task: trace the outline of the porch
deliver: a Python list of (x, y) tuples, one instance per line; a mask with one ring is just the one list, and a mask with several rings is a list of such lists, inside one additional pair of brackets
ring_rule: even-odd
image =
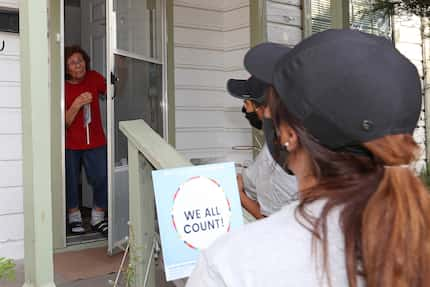
[[(104, 287), (113, 286), (119, 272), (123, 253), (117, 254), (114, 256), (107, 256), (105, 247), (54, 254), (54, 280), (57, 287)], [(16, 262), (16, 281), (5, 281), (0, 280), (0, 286), (5, 287), (22, 287), (25, 281), (24, 262), (21, 260)], [(155, 259), (155, 270), (156, 286), (161, 287), (175, 287), (174, 283), (166, 282), (162, 265), (161, 258)], [(121, 272), (118, 278), (118, 286), (126, 286), (125, 272)], [(92, 266), (92, 268), (87, 267)]]
[[(46, 41), (35, 40), (37, 35), (60, 35), (59, 14), (52, 11), (60, 11), (59, 3), (50, 0), (51, 5), (47, 11), (45, 4), (23, 1), (20, 8), (22, 31), (20, 36), (22, 53), (21, 64), (24, 138), (23, 136), (24, 150), (23, 156), (25, 160), (23, 175), (24, 184), (25, 236), (25, 286), (96, 286), (93, 279), (101, 286), (109, 286), (106, 281), (113, 278), (112, 271), (79, 281), (68, 280), (57, 271), (57, 257), (63, 255), (59, 253), (52, 256), (53, 250), (58, 251), (64, 240), (56, 235), (51, 226), (63, 226), (65, 221), (59, 208), (60, 204), (53, 204), (52, 211), (45, 202), (55, 202), (60, 193), (53, 191), (62, 190), (60, 158), (62, 146), (58, 136), (62, 133), (61, 115), (56, 106), (60, 107), (60, 98), (52, 96), (61, 94), (61, 76), (59, 72), (61, 53), (58, 37), (51, 37)], [(235, 151), (223, 142), (220, 138), (231, 138), (233, 134), (238, 134), (238, 140), (249, 142), (252, 134), (241, 117), (229, 117), (225, 115), (240, 114), (239, 102), (225, 104), (222, 100), (225, 80), (222, 78), (242, 75), (244, 69), (229, 63), (230, 67), (205, 65), (209, 70), (202, 79), (203, 84), (194, 81), (196, 73), (201, 73), (202, 67), (195, 63), (190, 66), (184, 62), (175, 64), (180, 71), (176, 76), (177, 84), (177, 124), (164, 133), (165, 139), (167, 134), (170, 142), (176, 138), (176, 147), (190, 158), (201, 158), (203, 154), (213, 154), (213, 150), (224, 157), (227, 153), (234, 153), (239, 159), (250, 158), (251, 152)], [(153, 260), (154, 212), (153, 199), (147, 196), (154, 196), (149, 192), (141, 193), (130, 193), (130, 220), (136, 235), (136, 244), (143, 247), (136, 251), (144, 263), (136, 267), (136, 286), (144, 286), (148, 275), (148, 286), (165, 286), (156, 281), (162, 276), (162, 266)], [(180, 155), (172, 156), (160, 149), (160, 144), (154, 144), (148, 134), (153, 131), (146, 130), (137, 133), (138, 138), (128, 149), (129, 184), (130, 190), (141, 191), (142, 178), (146, 188), (152, 184), (148, 177), (148, 172), (153, 168), (167, 168), (191, 163)], [(217, 47), (208, 46), (201, 47), (186, 37), (192, 33), (186, 30), (185, 41), (176, 44), (185, 52), (192, 49), (202, 51), (201, 57), (206, 58), (205, 53), (211, 54), (210, 61), (218, 61), (219, 55), (223, 59), (224, 52), (240, 63), (242, 58), (235, 54), (236, 50), (242, 53), (249, 47), (248, 39), (249, 35), (248, 24), (240, 24), (231, 31), (224, 31), (223, 26), (212, 33), (211, 43)], [(212, 121), (200, 127), (189, 126), (190, 120), (184, 117), (185, 112), (193, 112), (199, 118), (203, 112), (212, 114)], [(244, 36), (237, 39), (246, 42), (231, 46), (226, 53), (223, 46), (216, 45), (218, 40), (223, 40), (223, 33), (233, 36), (236, 29)], [(190, 131), (200, 134), (201, 142), (193, 141), (193, 150), (184, 150), (190, 143), (183, 140), (191, 138)], [(142, 138), (150, 143), (152, 150), (145, 154), (144, 171), (140, 171), (144, 149), (140, 146), (143, 142)], [(185, 92), (200, 97), (199, 106), (187, 107), (197, 102), (182, 98)], [(19, 265), (16, 287), (23, 283), (24, 268)], [(228, 10), (213, 8), (218, 20), (223, 18), (224, 14), (233, 9)], [(239, 10), (245, 14), (244, 19), (248, 22), (248, 9), (240, 3)], [(217, 78), (212, 87), (209, 83), (211, 74)], [(50, 26), (47, 30), (44, 24), (45, 19), (50, 18)], [(168, 126), (175, 124), (174, 117), (169, 117)], [(184, 23), (179, 23), (177, 30), (184, 29)], [(208, 99), (202, 96), (202, 90), (207, 91)], [(202, 150), (201, 146), (209, 146), (212, 150)], [(231, 125), (236, 124), (242, 119), (242, 124), (237, 127)], [(168, 90), (167, 94), (172, 96), (176, 92)], [(137, 134), (130, 133), (127, 137), (132, 138)], [(108, 92), (108, 101), (114, 98)], [(178, 75), (185, 75), (188, 77), (179, 79)], [(41, 163), (46, 163), (46, 168), (40, 167)], [(50, 59), (50, 65), (46, 65), (46, 59)], [(201, 136), (206, 133), (213, 137)], [(111, 237), (107, 243), (113, 243)], [(44, 11), (41, 16), (37, 11)], [(174, 72), (174, 67), (167, 71)], [(168, 111), (175, 111), (175, 106)], [(171, 99), (169, 106), (175, 102)], [(179, 99), (188, 101), (180, 103)], [(51, 115), (45, 112), (50, 109)], [(174, 75), (169, 83), (173, 83)], [(224, 115), (228, 121), (224, 121)]]
[[(56, 255), (51, 259), (52, 245), (56, 246), (56, 241), (52, 242), (51, 220), (64, 221), (60, 218), (53, 216), (50, 209), (46, 207), (46, 202), (50, 202), (55, 190), (61, 185), (57, 158), (51, 156), (54, 149), (61, 147), (60, 143), (50, 141), (51, 134), (58, 132), (60, 124), (54, 121), (61, 116), (57, 112), (52, 112), (54, 117), (50, 118), (46, 110), (58, 100), (50, 98), (53, 91), (60, 90), (58, 79), (52, 82), (52, 86), (48, 87), (50, 70), (46, 63), (49, 44), (41, 40), (47, 33), (45, 26), (46, 15), (38, 15), (33, 11), (46, 11), (45, 6), (25, 0), (25, 6), (20, 12), (23, 17), (28, 17), (28, 24), (32, 23), (22, 35), (22, 51), (27, 51), (22, 56), (23, 100), (24, 150), (25, 168), (24, 173), (26, 222), (25, 223), (26, 259), (29, 263), (27, 272), (29, 283), (25, 286), (54, 286), (53, 281), (58, 286), (111, 286), (108, 281), (115, 279), (115, 274), (110, 271), (79, 280), (69, 280), (56, 271)], [(222, 141), (233, 130), (244, 130), (244, 126), (232, 127), (227, 125), (219, 126), (219, 122), (223, 122), (224, 115), (234, 115), (234, 110), (240, 115), (238, 107), (232, 104), (214, 102), (221, 98), (224, 81), (223, 77), (246, 76), (239, 68), (242, 54), (250, 45), (231, 45), (227, 47), (217, 47), (215, 42), (201, 43), (192, 41), (186, 37), (197, 30), (195, 23), (184, 23), (179, 16), (175, 26), (169, 26), (176, 34), (175, 44), (177, 60), (169, 71), (172, 81), (169, 81), (168, 94), (176, 97), (169, 102), (171, 112), (176, 109), (176, 114), (170, 115), (170, 139), (189, 158), (200, 158), (203, 154), (211, 154), (217, 152), (224, 157), (227, 149)], [(301, 16), (291, 18), (297, 22), (285, 24), (285, 18), (273, 19), (266, 27), (269, 31), (267, 35), (269, 40), (278, 40), (293, 45), (303, 36), (300, 28)], [(250, 46), (258, 42), (258, 35), (249, 31), (246, 23), (233, 24), (227, 27), (206, 27), (205, 35), (217, 34), (213, 41), (218, 39), (218, 33), (226, 33), (226, 43), (233, 39), (241, 40), (232, 28), (243, 29), (239, 35), (251, 35)], [(197, 122), (183, 116), (194, 113), (196, 119), (202, 115), (210, 113), (215, 114), (213, 122), (205, 122), (199, 127), (189, 124)], [(15, 283), (0, 282), (0, 286), (22, 286), (24, 279), (24, 269), (20, 261), (17, 271), (17, 279)], [(264, 24), (257, 22), (264, 17), (258, 17), (263, 10), (253, 6), (254, 22), (250, 23), (251, 30), (262, 29)], [(213, 143), (212, 150), (205, 149), (193, 142), (194, 150), (186, 150), (191, 143), (185, 139), (195, 138), (195, 134), (199, 135), (201, 146), (209, 146), (207, 142)], [(130, 156), (130, 165), (138, 166), (142, 151), (135, 146), (132, 150), (135, 154), (132, 161)], [(213, 74), (216, 79), (215, 86), (193, 82), (197, 74), (207, 83)], [(155, 279), (163, 277), (162, 265), (155, 261)], [(138, 212), (142, 211), (141, 201), (134, 199), (135, 206), (129, 206)], [(186, 9), (195, 10), (187, 6), (180, 0), (177, 13)], [(224, 15), (224, 11), (211, 8), (222, 17), (229, 16), (233, 19), (235, 14)], [(224, 62), (228, 65), (220, 65), (217, 61), (219, 54), (223, 55)], [(300, 10), (298, 4), (288, 6), (294, 13)], [(139, 188), (139, 175), (129, 175), (135, 179), (135, 187)], [(51, 37), (52, 46), (57, 47), (55, 37)], [(134, 213), (135, 220), (143, 218), (139, 213)], [(194, 60), (205, 59), (204, 63), (188, 62)], [(233, 117), (225, 122), (237, 122), (237, 117)], [(251, 138), (251, 132), (247, 130), (242, 133)], [(163, 282), (154, 286), (173, 286)], [(190, 21), (197, 18), (184, 13)], [(272, 7), (279, 8), (279, 3), (270, 3)], [(239, 159), (249, 156), (236, 153)], [(135, 230), (143, 237), (143, 230)], [(29, 54), (31, 49), (38, 57)], [(180, 54), (193, 51), (192, 55)], [(176, 87), (173, 80), (176, 72)], [(137, 239), (143, 244), (144, 238)], [(57, 31), (49, 31), (52, 36)], [(54, 49), (51, 53), (61, 52)], [(215, 138), (209, 138), (204, 132)], [(203, 6), (202, 11), (209, 10)], [(147, 167), (155, 165), (151, 162)], [(53, 265), (54, 273), (50, 273)], [(251, 5), (258, 2), (250, 1)], [(196, 54), (197, 50), (203, 54)]]

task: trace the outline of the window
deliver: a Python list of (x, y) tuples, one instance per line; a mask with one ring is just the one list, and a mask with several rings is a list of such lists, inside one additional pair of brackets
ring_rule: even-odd
[(368, 33), (386, 37), (387, 38), (391, 38), (391, 24), (390, 17), (384, 17), (383, 12), (372, 12), (372, 4), (375, 0), (349, 0), (349, 15), (350, 13), (349, 21), (351, 29), (356, 29)]
[[(392, 33), (390, 17), (385, 17), (382, 12), (372, 12), (372, 5), (375, 0), (343, 0), (348, 7), (347, 11), (338, 11), (334, 12), (343, 14), (344, 20), (347, 16), (349, 20), (344, 22), (349, 24), (350, 28), (385, 37), (390, 38)], [(335, 1), (342, 1), (340, 0), (310, 0), (311, 9), (311, 30), (312, 34), (332, 28), (332, 6)]]
[(5, 32), (19, 33), (19, 14), (17, 10), (15, 11), (0, 10), (0, 31)]
[(330, 6), (331, 8), (330, 1), (332, 0), (312, 0), (311, 2), (312, 26), (312, 34), (323, 31), (331, 28), (331, 13)]

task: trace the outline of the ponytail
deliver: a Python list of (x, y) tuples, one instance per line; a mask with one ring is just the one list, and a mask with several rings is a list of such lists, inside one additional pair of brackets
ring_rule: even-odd
[(387, 286), (396, 287), (429, 286), (430, 275), (426, 269), (430, 266), (430, 208), (429, 197), (427, 191), (417, 177), (408, 168), (394, 167), (385, 168), (384, 176), (378, 189), (370, 199), (364, 211), (362, 227), (362, 241), (363, 265), (367, 280), (367, 287)]
[[(362, 234), (361, 239), (363, 267), (368, 287), (419, 287), (430, 286), (430, 197), (427, 190), (418, 177), (408, 167), (394, 166), (387, 166), (377, 189), (369, 199), (363, 213), (362, 220)], [(401, 164), (408, 163), (418, 149), (410, 135), (389, 136), (365, 145), (370, 150), (385, 163), (394, 164)]]
[[(359, 276), (365, 283), (366, 287), (430, 287), (430, 195), (421, 181), (407, 166), (419, 157), (420, 149), (410, 134), (389, 135), (361, 144), (369, 153), (365, 156), (339, 150), (335, 151), (327, 148), (307, 132), (303, 125), (290, 114), (273, 89), (269, 89), (270, 107), (275, 126), (279, 127), (282, 121), (286, 122), (295, 130), (302, 148), (306, 151), (311, 163), (309, 171), (317, 181), (315, 185), (300, 191), (300, 202), (296, 211), (296, 217), (301, 224), (312, 233), (313, 247), (317, 241), (322, 245), (322, 270), (327, 276), (329, 287), (331, 284), (328, 259), (327, 218), (330, 211), (335, 208), (340, 208), (339, 223), (344, 237), (345, 263), (349, 287), (357, 287)], [(321, 199), (325, 201), (320, 214), (316, 216), (308, 212), (306, 206)]]
[[(410, 134), (392, 135), (362, 144), (373, 157), (358, 156), (350, 153), (336, 152), (326, 149), (297, 129), (301, 144), (310, 154), (318, 183), (309, 189), (301, 191), (300, 203), (297, 210), (310, 225), (314, 241), (320, 241), (322, 245), (323, 259), (322, 265), (330, 286), (328, 259), (327, 216), (334, 207), (341, 207), (339, 222), (345, 239), (345, 261), (349, 287), (357, 287), (359, 275), (366, 283), (366, 287), (430, 287), (430, 195), (421, 180), (406, 166), (418, 157), (420, 149)], [(326, 202), (321, 213), (316, 219), (306, 212), (306, 205), (323, 198)]]

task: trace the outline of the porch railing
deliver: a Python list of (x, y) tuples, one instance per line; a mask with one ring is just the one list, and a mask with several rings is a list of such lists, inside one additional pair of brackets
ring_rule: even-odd
[[(157, 242), (157, 235), (155, 229), (155, 221), (154, 196), (151, 170), (189, 166), (193, 165), (180, 154), (142, 120), (133, 120), (131, 121), (124, 121), (119, 123), (119, 128), (128, 139), (129, 186), (129, 220), (132, 234), (130, 234), (130, 252), (129, 263), (134, 264), (135, 275), (134, 286), (145, 287), (155, 287), (154, 249)], [(244, 222), (249, 222), (255, 220), (245, 209), (242, 209), (244, 217)]]
[(154, 253), (157, 237), (155, 229), (155, 221), (154, 196), (151, 171), (155, 169), (161, 169), (188, 166), (192, 164), (182, 156), (142, 120), (119, 122), (119, 128), (128, 139), (129, 186), (129, 200), (130, 244), (130, 255), (129, 260), (135, 273), (133, 283), (134, 286), (145, 287), (155, 287), (155, 276)]

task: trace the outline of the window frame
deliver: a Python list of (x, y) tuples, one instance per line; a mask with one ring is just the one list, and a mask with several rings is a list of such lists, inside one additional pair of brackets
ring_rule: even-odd
[[(331, 28), (339, 29), (350, 28), (350, 0), (330, 0), (331, 12), (332, 19), (331, 24)], [(302, 0), (301, 3), (302, 8), (303, 30), (303, 39), (311, 35), (312, 35), (312, 0)], [(393, 23), (391, 20), (391, 29), (394, 30)]]

